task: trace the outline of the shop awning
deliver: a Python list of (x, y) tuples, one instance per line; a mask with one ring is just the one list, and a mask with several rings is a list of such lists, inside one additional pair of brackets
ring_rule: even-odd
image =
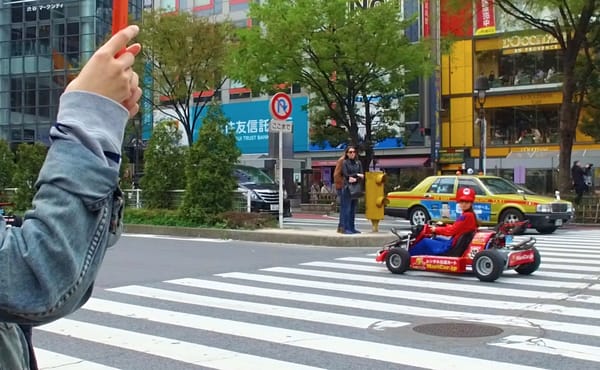
[(426, 165), (429, 160), (429, 157), (406, 157), (404, 158), (385, 158), (377, 159), (377, 166), (381, 168), (401, 168), (418, 167), (422, 167)]
[(335, 167), (337, 162), (337, 159), (333, 160), (313, 160), (311, 163), (312, 167)]

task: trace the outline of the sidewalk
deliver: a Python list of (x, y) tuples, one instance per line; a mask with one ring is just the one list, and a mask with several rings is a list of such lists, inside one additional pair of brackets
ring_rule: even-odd
[[(329, 223), (322, 226), (295, 228), (291, 227), (250, 230), (216, 229), (145, 225), (125, 225), (125, 233), (147, 234), (206, 238), (239, 240), (244, 241), (267, 242), (286, 244), (313, 245), (339, 247), (363, 247), (378, 248), (391, 241), (395, 238), (390, 232), (381, 231), (377, 233), (364, 230), (361, 234), (346, 235), (337, 233), (336, 227)], [(301, 219), (324, 220), (337, 219), (337, 216), (314, 214), (293, 215)]]

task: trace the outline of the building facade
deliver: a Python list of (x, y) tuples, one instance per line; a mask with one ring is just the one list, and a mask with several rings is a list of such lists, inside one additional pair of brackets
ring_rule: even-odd
[[(36, 142), (49, 143), (49, 130), (56, 118), (59, 98), (65, 87), (77, 74), (81, 67), (110, 33), (112, 20), (112, 0), (2, 0), (0, 7), (0, 138), (8, 141), (13, 147), (21, 143), (31, 143)], [(130, 5), (130, 14), (135, 18), (141, 15), (141, 0), (131, 0)]]
[[(482, 170), (479, 165), (480, 150), (483, 133), (486, 146), (485, 161), (487, 173), (500, 175), (539, 192), (551, 193), (555, 187), (558, 164), (559, 109), (562, 99), (562, 83), (560, 49), (556, 39), (549, 35), (530, 30), (524, 31), (509, 29), (510, 22), (495, 11), (493, 7), (484, 11), (480, 5), (488, 1), (476, 1), (473, 9), (467, 9), (473, 16), (473, 32), (466, 32), (452, 45), (451, 52), (442, 59), (442, 98), (444, 113), (442, 121), (442, 153), (439, 159), (442, 171), (453, 172), (461, 168), (463, 163), (476, 170)], [(600, 146), (581, 132), (577, 132), (573, 148), (572, 159), (588, 163), (600, 163)], [(483, 108), (486, 125), (481, 125), (480, 103), (474, 93), (474, 84), (478, 77), (485, 77), (489, 84)], [(484, 17), (488, 19), (486, 32), (477, 33)], [(486, 126), (485, 133), (480, 130)]]

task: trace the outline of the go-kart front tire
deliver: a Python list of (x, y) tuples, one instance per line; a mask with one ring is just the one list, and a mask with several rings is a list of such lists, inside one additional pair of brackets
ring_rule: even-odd
[(387, 267), (389, 271), (395, 274), (401, 274), (405, 272), (409, 268), (410, 264), (410, 256), (409, 252), (405, 249), (401, 248), (393, 248), (388, 251), (385, 262)]
[(498, 279), (502, 275), (504, 268), (504, 259), (497, 251), (488, 249), (489, 250), (484, 250), (476, 254), (472, 263), (472, 269), (474, 273), (480, 281), (488, 282), (492, 282)]
[(516, 272), (523, 275), (529, 275), (536, 271), (539, 267), (541, 263), (541, 257), (538, 250), (534, 247), (535, 248), (532, 248), (534, 252), (534, 261), (530, 263), (518, 266), (515, 269)]

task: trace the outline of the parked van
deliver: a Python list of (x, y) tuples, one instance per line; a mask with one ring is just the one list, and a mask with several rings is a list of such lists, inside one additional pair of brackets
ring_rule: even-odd
[[(279, 185), (268, 175), (263, 171), (255, 167), (240, 165), (235, 166), (234, 174), (238, 182), (238, 190), (244, 193), (250, 192), (251, 202), (251, 212), (270, 213), (274, 215), (279, 215)], [(284, 217), (291, 217), (290, 202), (284, 192), (284, 199), (283, 204), (284, 208), (283, 213)]]

